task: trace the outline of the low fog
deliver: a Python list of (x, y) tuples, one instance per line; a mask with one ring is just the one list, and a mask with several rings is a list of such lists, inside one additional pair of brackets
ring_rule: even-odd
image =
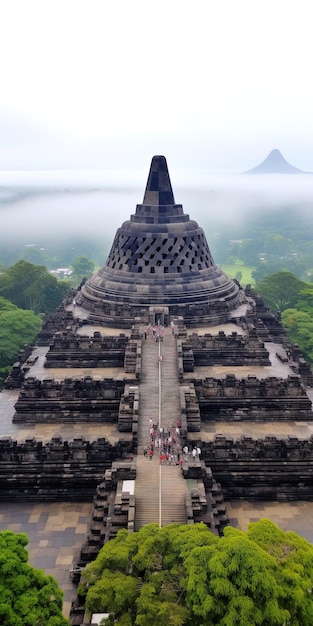
[[(103, 244), (104, 256), (107, 254), (116, 230), (136, 209), (143, 199), (148, 172), (123, 170), (119, 171), (79, 171), (1, 172), (0, 177), (0, 206), (1, 228), (0, 240), (1, 246), (10, 244), (46, 246), (49, 241), (67, 242), (76, 237), (90, 239)], [(183, 170), (173, 170), (170, 174), (176, 203), (183, 204), (184, 211), (204, 229), (210, 246), (210, 234), (224, 225), (238, 227), (249, 217), (259, 215), (263, 212), (291, 209), (309, 217), (312, 212), (313, 188), (313, 175), (252, 175)]]

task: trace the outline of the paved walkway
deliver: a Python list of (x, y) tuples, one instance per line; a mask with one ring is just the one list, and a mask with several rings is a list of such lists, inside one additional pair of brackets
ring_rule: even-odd
[(270, 519), (279, 526), (282, 530), (289, 531), (293, 531), (305, 538), (313, 544), (313, 502), (301, 501), (286, 503), (272, 502), (230, 501), (225, 503), (231, 525), (245, 531), (249, 523), (257, 521), (264, 518)]
[(88, 503), (63, 502), (57, 503), (0, 503), (0, 530), (9, 529), (16, 533), (21, 532), (28, 534), (29, 542), (27, 548), (29, 552), (29, 562), (33, 567), (44, 570), (46, 575), (52, 575), (58, 582), (59, 587), (64, 591), (63, 614), (68, 618), (72, 601), (77, 597), (77, 587), (70, 581), (70, 569), (72, 565), (74, 555), (79, 552), (87, 535), (92, 504)]

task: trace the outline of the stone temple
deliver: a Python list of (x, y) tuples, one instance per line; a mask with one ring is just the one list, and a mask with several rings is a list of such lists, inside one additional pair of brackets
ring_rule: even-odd
[[(159, 524), (204, 522), (215, 534), (221, 534), (226, 524), (236, 523), (228, 511), (228, 503), (246, 501), (304, 502), (313, 500), (313, 450), (312, 373), (298, 347), (289, 343), (277, 313), (270, 311), (249, 285), (244, 289), (216, 266), (203, 231), (175, 202), (165, 157), (156, 155), (152, 161), (142, 204), (118, 230), (105, 265), (67, 298), (53, 315), (46, 315), (35, 346), (25, 346), (11, 372), (0, 395), (0, 486), (3, 503), (55, 503), (56, 509), (64, 503), (90, 503), (90, 520), (86, 538), (71, 560), (70, 572), (73, 585), (79, 581), (83, 567), (95, 558), (103, 544), (124, 527), (131, 533), (152, 522)], [(85, 623), (84, 608), (77, 597), (69, 610), (72, 625)]]
[(175, 203), (166, 161), (163, 156), (155, 156), (152, 161), (147, 184), (142, 204), (137, 205), (135, 214), (118, 229), (106, 264), (82, 287), (79, 297), (79, 303), (97, 318), (105, 323), (133, 324), (138, 319), (148, 322), (157, 319), (166, 323), (174, 316), (183, 316), (186, 324), (192, 326), (199, 324), (225, 321), (230, 311), (236, 308), (241, 301), (242, 295), (238, 285), (226, 276), (215, 264), (208, 246), (203, 230), (183, 212), (183, 206)]

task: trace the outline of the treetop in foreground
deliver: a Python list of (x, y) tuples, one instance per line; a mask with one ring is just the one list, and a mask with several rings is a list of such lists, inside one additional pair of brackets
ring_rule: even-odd
[(28, 541), (27, 535), (23, 533), (15, 534), (10, 530), (0, 531), (0, 623), (4, 626), (68, 626), (69, 622), (62, 614), (62, 607), (63, 591), (58, 588), (57, 582), (51, 575), (45, 576), (43, 570), (36, 569), (28, 564), (28, 552), (26, 548)]
[(186, 525), (173, 524), (160, 528), (155, 524), (146, 525), (138, 532), (129, 534), (126, 530), (121, 530), (114, 539), (105, 544), (96, 559), (86, 567), (79, 588), (79, 594), (85, 596), (86, 610), (91, 615), (97, 612), (108, 612), (112, 617), (106, 623), (121, 626), (155, 626), (202, 626), (217, 625), (222, 626), (273, 625), (311, 626), (313, 622), (313, 546), (295, 533), (282, 531), (271, 521), (263, 520), (251, 524), (246, 532), (230, 527), (225, 528), (224, 537), (218, 538), (204, 524)]

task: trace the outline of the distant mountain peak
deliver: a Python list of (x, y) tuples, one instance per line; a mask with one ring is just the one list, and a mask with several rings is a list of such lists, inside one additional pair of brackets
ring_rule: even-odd
[(257, 166), (244, 173), (251, 174), (265, 174), (269, 173), (292, 174), (299, 174), (308, 173), (297, 168), (288, 163), (279, 150), (275, 147), (269, 154), (264, 161)]

